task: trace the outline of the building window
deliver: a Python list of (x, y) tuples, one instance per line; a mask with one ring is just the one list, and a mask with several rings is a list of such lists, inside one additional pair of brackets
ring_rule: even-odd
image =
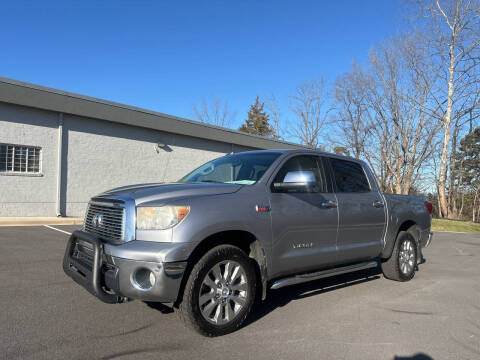
[(15, 173), (36, 174), (40, 173), (40, 168), (41, 148), (37, 147), (18, 145), (0, 144), (0, 173)]

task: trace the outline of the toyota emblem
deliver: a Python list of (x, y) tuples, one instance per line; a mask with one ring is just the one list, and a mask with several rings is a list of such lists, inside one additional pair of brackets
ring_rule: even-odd
[(102, 226), (103, 222), (103, 217), (102, 213), (96, 213), (93, 217), (91, 222), (94, 228), (98, 228)]

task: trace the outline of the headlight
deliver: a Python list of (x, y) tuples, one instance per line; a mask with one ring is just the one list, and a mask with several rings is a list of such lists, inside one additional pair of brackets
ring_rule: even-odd
[(137, 207), (137, 229), (142, 230), (160, 230), (169, 228), (175, 226), (187, 216), (190, 210), (190, 206), (163, 206), (159, 207)]

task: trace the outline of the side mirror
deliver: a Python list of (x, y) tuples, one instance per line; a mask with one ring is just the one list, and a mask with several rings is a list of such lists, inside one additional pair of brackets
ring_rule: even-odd
[(317, 182), (314, 175), (313, 171), (291, 171), (286, 174), (284, 178), (283, 182), (277, 182), (273, 184), (273, 188), (277, 191), (294, 191), (307, 192), (315, 186)]

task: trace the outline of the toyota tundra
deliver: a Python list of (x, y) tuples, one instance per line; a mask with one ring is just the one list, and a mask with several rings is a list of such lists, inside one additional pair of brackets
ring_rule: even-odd
[(127, 186), (107, 191), (90, 199), (86, 213), (83, 228), (74, 232), (68, 241), (63, 263), (65, 273), (104, 303), (120, 303), (133, 299), (171, 304), (189, 327), (206, 336), (222, 335), (238, 329), (249, 313), (256, 297), (265, 299), (268, 289), (274, 289), (349, 272), (380, 266), (385, 277), (397, 281), (407, 281), (412, 279), (422, 258), (422, 248), (430, 243), (432, 236), (430, 229), (432, 205), (422, 196), (393, 195), (383, 194), (369, 166), (361, 160), (311, 150), (265, 150), (230, 154), (206, 163), (174, 183), (158, 183)]

